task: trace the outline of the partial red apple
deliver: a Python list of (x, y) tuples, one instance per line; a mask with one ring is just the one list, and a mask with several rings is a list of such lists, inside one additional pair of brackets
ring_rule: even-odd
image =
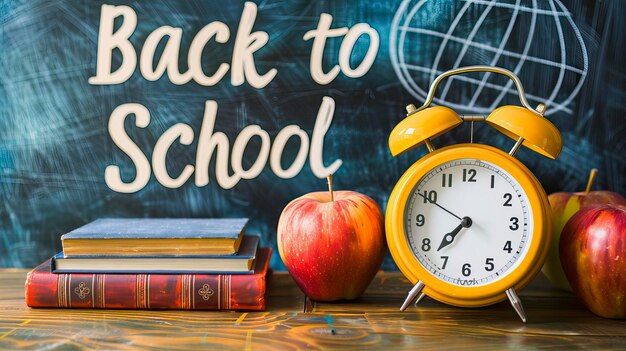
[(571, 217), (581, 209), (592, 205), (605, 204), (612, 204), (626, 206), (626, 199), (618, 193), (607, 191), (589, 191), (593, 183), (597, 170), (592, 169), (587, 187), (587, 191), (570, 193), (568, 192), (559, 192), (551, 194), (547, 197), (551, 205), (552, 221), (553, 225), (552, 230), (552, 240), (548, 255), (542, 271), (547, 278), (558, 287), (564, 290), (572, 291), (563, 271), (559, 257), (559, 242), (563, 228)]
[(283, 211), (280, 217), (277, 231), (279, 253), (286, 267), (302, 291), (313, 300), (324, 301), (351, 300), (359, 297), (368, 286), (378, 270), (384, 257), (386, 246), (384, 231), (384, 217), (379, 207), (374, 200), (367, 196), (353, 191), (332, 191), (332, 185), (329, 192), (315, 192), (304, 195), (290, 202)]
[(568, 222), (562, 232), (560, 244), (560, 253), (561, 263), (567, 278), (573, 290), (586, 307), (594, 313), (605, 318), (626, 318), (626, 206), (599, 205), (585, 208), (576, 213)]

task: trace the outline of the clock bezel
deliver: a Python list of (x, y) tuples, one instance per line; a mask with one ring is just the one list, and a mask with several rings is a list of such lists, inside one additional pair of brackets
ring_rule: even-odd
[[(533, 174), (517, 159), (494, 147), (481, 144), (458, 144), (435, 150), (416, 162), (404, 173), (395, 186), (389, 198), (386, 213), (386, 230), (387, 242), (392, 256), (402, 273), (414, 284), (420, 279), (425, 285), (424, 294), (446, 304), (464, 307), (479, 307), (493, 304), (506, 299), (505, 291), (512, 287), (516, 290), (522, 289), (535, 277), (542, 267), (546, 257), (551, 239), (550, 230), (551, 222), (547, 195)], [(459, 159), (469, 158), (489, 162), (501, 168), (512, 176), (518, 183), (527, 196), (533, 219), (532, 233), (526, 254), (516, 268), (509, 272), (502, 278), (494, 282), (479, 286), (463, 286), (455, 285), (439, 279), (423, 267), (414, 256), (407, 239), (404, 223), (405, 210), (415, 185), (421, 180), (423, 176), (441, 164)]]

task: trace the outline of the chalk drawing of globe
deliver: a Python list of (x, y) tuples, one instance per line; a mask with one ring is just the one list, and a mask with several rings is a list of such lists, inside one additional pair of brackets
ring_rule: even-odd
[[(404, 88), (420, 102), (424, 101), (430, 84), (437, 75), (449, 69), (470, 65), (492, 65), (507, 68), (520, 76), (531, 104), (545, 103), (548, 107), (547, 115), (560, 111), (571, 114), (573, 100), (580, 90), (588, 71), (588, 57), (584, 41), (567, 8), (559, 0), (531, 0), (487, 1), (483, 0), (445, 1), (405, 0), (400, 5), (393, 19), (390, 36), (390, 53), (393, 67)], [(449, 78), (439, 85), (434, 101), (462, 111), (471, 111), (485, 114), (504, 103), (515, 103), (517, 95), (514, 85), (503, 76), (487, 73), (473, 73)]]

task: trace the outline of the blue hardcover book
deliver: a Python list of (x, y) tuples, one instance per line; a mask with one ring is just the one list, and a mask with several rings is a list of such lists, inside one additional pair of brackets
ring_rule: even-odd
[(113, 218), (97, 220), (61, 236), (64, 255), (68, 257), (75, 256), (138, 256), (153, 255), (160, 256), (221, 255), (234, 254), (238, 251), (248, 219), (244, 218), (228, 219), (174, 219), (152, 218), (126, 219)]
[(96, 274), (119, 273), (171, 274), (252, 274), (259, 244), (259, 237), (254, 235), (244, 235), (238, 254), (232, 255), (175, 256), (90, 256), (66, 257), (62, 252), (52, 257), (51, 262), (52, 273), (92, 273)]

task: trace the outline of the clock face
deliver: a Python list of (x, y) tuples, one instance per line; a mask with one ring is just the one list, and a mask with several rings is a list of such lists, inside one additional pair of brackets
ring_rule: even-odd
[(412, 191), (406, 207), (404, 221), (405, 231), (411, 250), (418, 261), (426, 270), (439, 279), (458, 286), (479, 286), (489, 284), (501, 279), (514, 270), (527, 253), (533, 230), (533, 219), (528, 197), (518, 182), (508, 173), (494, 164), (476, 159), (459, 159), (439, 164), (423, 176), (418, 182)]

